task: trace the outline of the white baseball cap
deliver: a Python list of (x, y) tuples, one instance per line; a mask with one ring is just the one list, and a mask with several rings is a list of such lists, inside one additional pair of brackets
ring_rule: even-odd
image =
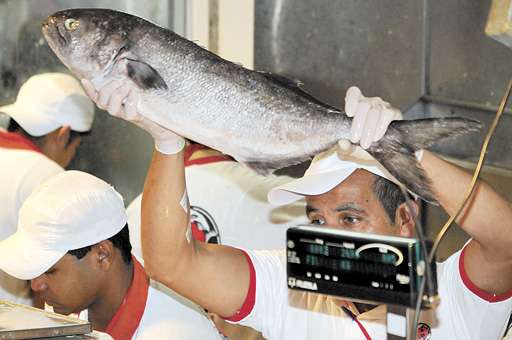
[(332, 148), (314, 157), (309, 167), (302, 177), (282, 185), (276, 187), (270, 190), (267, 197), (270, 203), (276, 205), (283, 205), (291, 203), (300, 199), (305, 196), (318, 195), (328, 192), (346, 179), (357, 169), (363, 169), (385, 178), (393, 182), (398, 185), (401, 185), (380, 163), (373, 159), (364, 159), (347, 156), (340, 158), (336, 148)]
[(78, 171), (66, 171), (52, 177), (38, 186), (24, 202), (19, 212), (17, 232), (0, 242), (0, 268), (10, 275), (23, 280), (33, 279), (45, 272), (63, 257), (68, 251), (93, 245), (117, 234), (127, 224), (127, 218), (122, 197), (114, 188), (102, 180), (84, 172)]
[(15, 104), (0, 107), (0, 112), (4, 112), (16, 121), (26, 132), (32, 136), (37, 137), (47, 134), (62, 126), (69, 125), (72, 130), (79, 132), (85, 132), (91, 129), (94, 116), (94, 105), (84, 92), (79, 82), (73, 77), (67, 74), (61, 73), (42, 73), (31, 77), (20, 87)]

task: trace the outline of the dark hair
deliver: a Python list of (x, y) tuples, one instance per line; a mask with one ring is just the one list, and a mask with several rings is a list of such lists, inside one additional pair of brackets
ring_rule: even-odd
[(36, 144), (45, 136), (41, 136), (37, 137), (31, 135), (23, 129), (21, 125), (19, 125), (12, 117), (9, 121), (9, 124), (7, 130), (9, 132), (21, 132), (25, 137), (29, 139)]
[(21, 127), (14, 119), (10, 118), (9, 123), (7, 130), (9, 132), (15, 132), (19, 130), (24, 130)]
[[(130, 264), (132, 260), (131, 252), (132, 248), (129, 238), (129, 234), (128, 223), (126, 223), (124, 227), (117, 234), (113, 236), (108, 239), (114, 246), (116, 248), (120, 250), (122, 255), (123, 260), (126, 264)], [(75, 256), (78, 259), (85, 257), (92, 248), (93, 244), (85, 247), (68, 251), (68, 254)]]
[(399, 206), (406, 201), (406, 199), (403, 194), (398, 185), (392, 182), (387, 179), (380, 176), (374, 175), (373, 191), (379, 200), (387, 214), (390, 219), (391, 223), (394, 223), (396, 211)]
[[(23, 127), (16, 122), (12, 117), (9, 121), (9, 124), (7, 130), (9, 132), (20, 132), (24, 134), (24, 135), (35, 143), (37, 144), (44, 136), (45, 135), (37, 137), (33, 136), (32, 136), (27, 132), (23, 129)], [(72, 142), (75, 139), (80, 136), (81, 137), (89, 135), (91, 131), (82, 132), (78, 132), (71, 129), (68, 144)]]

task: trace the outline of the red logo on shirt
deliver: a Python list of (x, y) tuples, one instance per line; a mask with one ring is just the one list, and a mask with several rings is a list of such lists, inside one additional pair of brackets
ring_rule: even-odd
[(417, 339), (420, 340), (430, 340), (431, 338), (431, 327), (427, 324), (423, 323), (419, 323), (418, 325), (417, 332)]
[(191, 221), (192, 233), (194, 239), (202, 242), (220, 244), (221, 242), (219, 230), (215, 221), (211, 215), (204, 209), (197, 206), (190, 206)]

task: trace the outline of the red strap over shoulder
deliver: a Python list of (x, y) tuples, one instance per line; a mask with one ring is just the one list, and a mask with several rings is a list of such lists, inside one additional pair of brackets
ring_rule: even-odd
[(119, 340), (131, 340), (139, 325), (145, 309), (147, 300), (149, 285), (149, 280), (141, 264), (132, 255), (132, 260), (134, 263), (134, 270), (132, 282), (122, 303), (107, 326), (106, 332), (114, 339)]
[(192, 155), (197, 151), (202, 150), (208, 150), (208, 147), (200, 144), (189, 144), (185, 149), (184, 157), (185, 167), (193, 165), (197, 165), (213, 163), (223, 161), (234, 161), (231, 157), (223, 154), (219, 154), (215, 155), (202, 157), (194, 159), (191, 159)]
[(6, 132), (0, 131), (0, 148), (15, 149), (25, 150), (29, 150), (37, 152), (42, 153), (41, 149), (30, 140), (20, 134), (12, 132)]

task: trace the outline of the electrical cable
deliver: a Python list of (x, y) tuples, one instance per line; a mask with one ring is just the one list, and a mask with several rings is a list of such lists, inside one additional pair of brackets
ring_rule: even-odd
[(417, 331), (417, 323), (418, 325), (423, 294), (425, 289), (426, 284), (428, 281), (428, 291), (430, 296), (433, 295), (434, 284), (433, 283), (433, 276), (431, 272), (431, 266), (427, 261), (428, 253), (427, 255), (426, 238), (424, 232), (423, 227), (419, 219), (419, 214), (415, 214), (415, 210), (413, 207), (413, 203), (404, 187), (400, 186), (402, 193), (404, 196), (407, 207), (410, 213), (414, 218), (417, 233), (423, 258), (426, 263), (425, 272), (422, 278), (418, 291), (418, 295), (416, 301), (414, 316), (414, 320), (412, 324), (412, 333), (410, 334), (412, 339), (416, 339)]
[(454, 221), (461, 213), (472, 194), (483, 165), (486, 155), (489, 142), (494, 133), (510, 95), (512, 87), (512, 79), (511, 79), (506, 90), (494, 119), (484, 141), (482, 146), (478, 163), (474, 171), (473, 177), (465, 197), (457, 212), (448, 219), (437, 236), (428, 258), (428, 263), (430, 264), (434, 258), (436, 252), (442, 239)]

